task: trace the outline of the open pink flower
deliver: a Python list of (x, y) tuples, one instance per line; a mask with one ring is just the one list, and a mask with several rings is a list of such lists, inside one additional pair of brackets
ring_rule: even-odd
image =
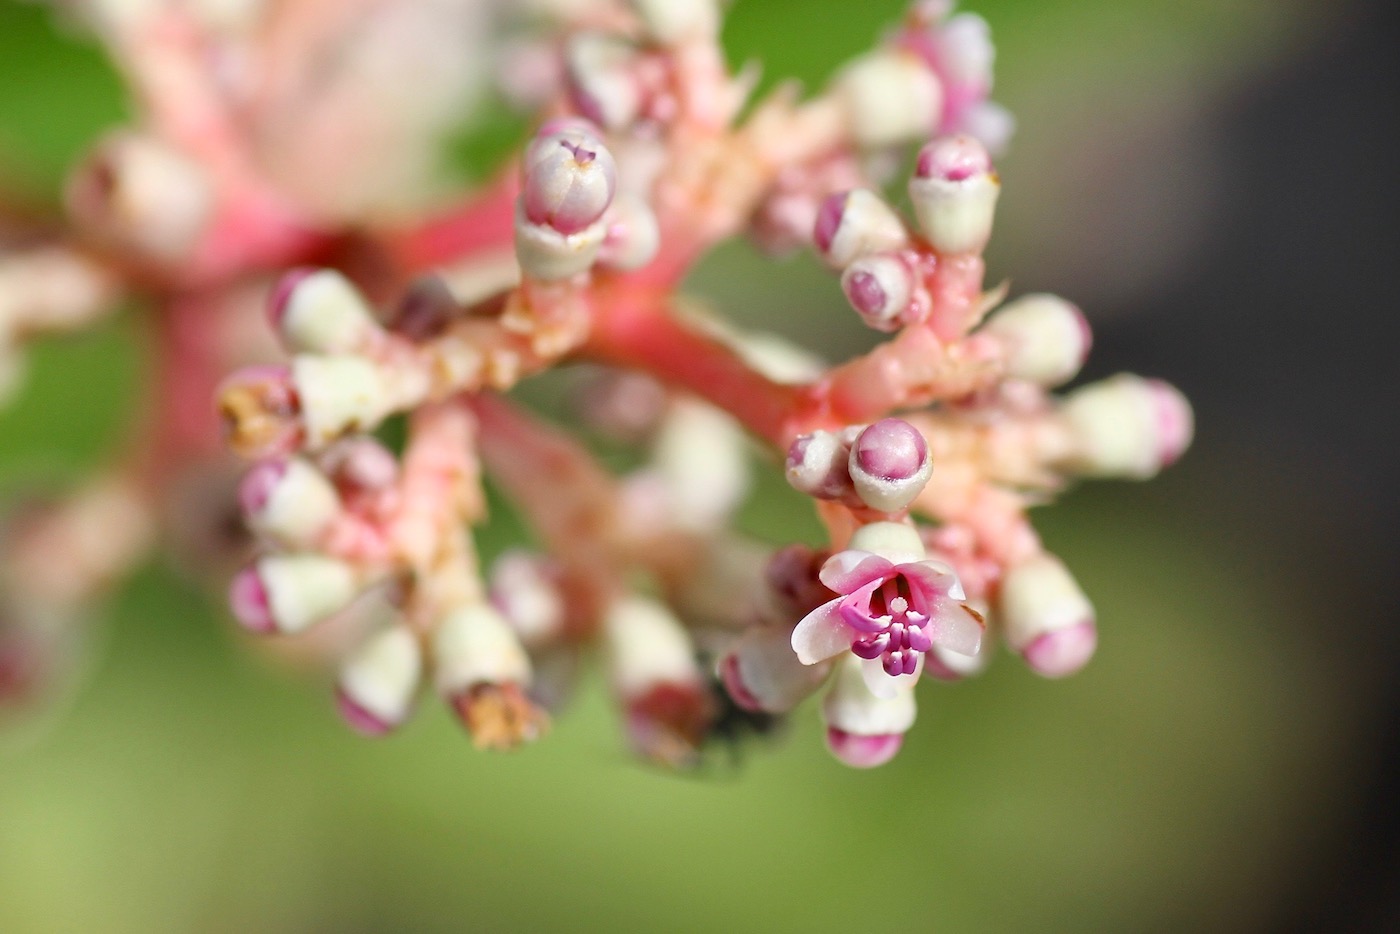
[(848, 650), (864, 660), (862, 670), (866, 683), (877, 696), (888, 697), (917, 677), (924, 654), (937, 645), (953, 653), (974, 655), (980, 646), (983, 624), (980, 617), (963, 605), (965, 594), (954, 572), (944, 563), (927, 559), (897, 564), (878, 554), (854, 548), (834, 554), (821, 568), (820, 581), (841, 596), (818, 607), (800, 621), (792, 634), (792, 646), (802, 664), (813, 664)]

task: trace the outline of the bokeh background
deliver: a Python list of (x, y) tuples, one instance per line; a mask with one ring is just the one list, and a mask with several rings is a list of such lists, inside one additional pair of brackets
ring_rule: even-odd
[[(513, 756), (481, 755), (432, 703), (399, 737), (360, 741), (334, 718), (327, 680), (272, 663), (233, 632), (218, 601), (166, 564), (151, 565), (118, 594), (87, 647), (87, 673), (58, 708), (0, 739), (0, 932), (676, 930), (1107, 931), (1400, 930), (1397, 783), (1400, 643), (1396, 636), (1398, 334), (1395, 318), (1397, 29), (1381, 0), (977, 0), (999, 43), (998, 97), (1018, 115), (990, 269), (1020, 291), (1056, 291), (1082, 303), (1097, 330), (1088, 379), (1127, 369), (1175, 381), (1197, 405), (1198, 442), (1184, 461), (1150, 485), (1086, 485), (1036, 516), (1049, 545), (1073, 567), (1100, 610), (1101, 654), (1077, 679), (1041, 682), (1006, 655), (974, 682), (921, 687), (921, 721), (895, 764), (868, 774), (844, 770), (824, 753), (814, 709), (805, 709), (782, 737), (715, 757), (696, 776), (666, 776), (628, 759), (601, 685), (592, 679), (547, 741)], [(38, 347), (25, 393), (0, 419), (0, 491), (75, 475), (126, 432), (143, 383), (138, 308), (91, 335)], [(119, 87), (93, 46), (53, 28), (43, 8), (0, 0), (0, 180), (47, 199), (84, 142), (125, 113)], [(899, 14), (897, 1), (736, 0), (725, 39), (734, 61), (761, 57), (769, 78), (793, 74), (815, 83)], [(833, 355), (868, 342), (829, 278), (805, 258), (775, 268), (735, 245), (696, 272), (694, 287), (742, 320), (800, 336)], [(775, 542), (811, 535), (811, 519), (770, 475), (745, 513), (746, 527)], [(495, 552), (520, 533), (507, 522), (484, 543)]]

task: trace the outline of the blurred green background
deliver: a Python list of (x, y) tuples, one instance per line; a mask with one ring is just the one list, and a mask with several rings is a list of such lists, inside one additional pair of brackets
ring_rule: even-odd
[[(435, 703), (389, 741), (360, 741), (336, 720), (326, 678), (271, 664), (234, 634), (219, 603), (164, 566), (148, 567), (119, 594), (89, 647), (89, 675), (62, 707), (0, 741), (0, 932), (664, 930), (1120, 931), (1271, 929), (1331, 846), (1366, 737), (1374, 682), (1338, 634), (1345, 599), (1325, 586), (1333, 571), (1317, 547), (1298, 549), (1327, 506), (1258, 450), (1211, 431), (1214, 397), (1196, 398), (1203, 440), (1183, 464), (1151, 484), (1086, 486), (1036, 516), (1048, 544), (1071, 565), (1099, 608), (1101, 653), (1083, 675), (1062, 683), (1042, 682), (1005, 654), (984, 677), (958, 686), (923, 685), (920, 722), (894, 765), (869, 773), (845, 770), (825, 753), (811, 704), (782, 736), (681, 778), (630, 761), (601, 685), (592, 677), (547, 741), (513, 756), (480, 755)], [(1019, 117), (991, 267), (1021, 291), (1055, 288), (1078, 300), (1107, 334), (1188, 262), (1212, 220), (1209, 117), (1329, 40), (1348, 7), (1263, 0), (981, 0), (999, 46), (998, 95)], [(90, 335), (38, 347), (28, 389), (0, 419), (0, 490), (77, 474), (123, 436), (142, 384), (139, 308)], [(0, 178), (48, 199), (83, 142), (124, 115), (119, 88), (93, 47), (54, 32), (43, 9), (0, 1)], [(737, 0), (725, 38), (735, 61), (761, 58), (768, 78), (794, 74), (815, 83), (897, 17), (901, 4)], [(694, 288), (745, 320), (812, 339), (830, 353), (868, 342), (828, 277), (805, 259), (774, 269), (738, 245), (697, 271)], [(798, 500), (768, 475), (743, 517), (747, 528), (775, 542), (810, 531)], [(1151, 335), (1170, 331), (1171, 316), (1151, 315), (1133, 325)], [(485, 549), (499, 551), (515, 531), (488, 533)]]

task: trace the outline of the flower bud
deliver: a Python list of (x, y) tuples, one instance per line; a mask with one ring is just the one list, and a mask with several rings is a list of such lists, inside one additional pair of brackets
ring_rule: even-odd
[(414, 341), (424, 341), (440, 335), (451, 321), (461, 310), (457, 298), (440, 276), (428, 275), (415, 279), (398, 304), (389, 326), (394, 332)]
[(785, 469), (788, 483), (799, 491), (819, 499), (844, 499), (854, 494), (849, 469), (850, 444), (835, 432), (817, 431), (800, 437), (793, 441), (788, 450)]
[(836, 268), (844, 268), (862, 255), (895, 250), (907, 245), (908, 237), (901, 218), (878, 196), (865, 188), (828, 195), (819, 208), (812, 237), (816, 247), (830, 265)]
[(324, 472), (342, 492), (381, 491), (388, 489), (398, 482), (400, 470), (398, 460), (390, 450), (374, 438), (363, 436), (353, 436), (342, 439), (327, 449), (320, 458)]
[(193, 253), (214, 212), (215, 195), (205, 170), (199, 163), (152, 137), (130, 133), (119, 133), (105, 139), (73, 176), (67, 192), (67, 204), (75, 219), (107, 239), (162, 262), (183, 260)]
[(1073, 674), (1087, 664), (1096, 647), (1096, 629), (1093, 608), (1063, 563), (1050, 554), (1042, 553), (1009, 569), (1002, 580), (999, 599), (999, 614), (1007, 641), (1011, 647), (1022, 655), (1033, 670), (1045, 677), (1056, 678)]
[(715, 37), (719, 28), (719, 13), (716, 0), (630, 0), (630, 4), (641, 21), (648, 38), (663, 45), (674, 45), (688, 39), (702, 39)]
[(709, 405), (686, 399), (677, 399), (663, 419), (654, 446), (654, 466), (667, 491), (671, 520), (679, 528), (691, 531), (706, 531), (718, 528), (742, 501), (749, 488), (750, 481), (747, 442), (742, 429), (730, 415)]
[(235, 576), (230, 586), (230, 602), (234, 615), (245, 628), (261, 634), (296, 634), (347, 606), (360, 590), (353, 569), (339, 560), (315, 554), (277, 554), (260, 558)]
[(561, 632), (565, 621), (565, 605), (555, 571), (543, 557), (519, 550), (505, 552), (491, 566), (489, 582), (490, 601), (501, 613), (527, 647), (542, 645), (554, 641)]
[[(894, 564), (900, 564), (924, 560), (927, 555), (921, 536), (915, 527), (907, 523), (883, 521), (864, 525), (855, 532), (849, 543), (849, 549), (866, 551), (879, 555)], [(960, 585), (955, 582), (950, 593), (956, 600), (962, 600), (965, 596)]]
[(371, 311), (358, 290), (340, 273), (332, 269), (299, 268), (284, 274), (271, 291), (268, 308), (269, 320), (292, 352), (337, 353), (350, 351), (363, 344), (366, 338), (378, 329)]
[(239, 488), (239, 500), (244, 515), (252, 530), (288, 547), (307, 547), (313, 545), (325, 529), (340, 512), (341, 506), (335, 489), (321, 472), (300, 458), (261, 461), (244, 476)]
[(932, 462), (924, 437), (912, 424), (898, 418), (886, 418), (863, 429), (852, 446), (848, 460), (850, 477), (857, 495), (868, 506), (882, 512), (891, 513), (903, 511), (924, 488), (931, 474)]
[(782, 617), (790, 619), (800, 618), (818, 606), (830, 600), (836, 595), (819, 580), (820, 569), (830, 554), (824, 551), (815, 551), (807, 545), (794, 543), (780, 548), (771, 555), (764, 569), (765, 581), (772, 592), (782, 603)]
[(1193, 419), (1190, 405), (1175, 388), (1160, 380), (1150, 380), (1129, 374), (1120, 375), (1077, 389), (1065, 399), (1061, 412), (1077, 444), (1067, 464), (1070, 469), (1090, 476), (1146, 479), (1177, 460), (1189, 445), (1193, 434)]
[(422, 651), (416, 636), (405, 626), (397, 625), (375, 634), (350, 657), (341, 669), (337, 690), (338, 705), (343, 716), (354, 729), (367, 736), (378, 736), (388, 733), (405, 721), (411, 711), (423, 669)]
[(943, 105), (943, 90), (939, 80), (919, 57), (897, 49), (878, 49), (851, 62), (834, 78), (834, 91), (843, 104), (855, 143), (864, 148), (886, 148), (926, 137), (934, 130)]
[(532, 224), (543, 225), (563, 235), (579, 233), (597, 222), (612, 202), (616, 188), (616, 167), (612, 156), (596, 135), (577, 128), (568, 128), (563, 132), (533, 140), (527, 153), (521, 199), (524, 215)]
[(984, 146), (969, 135), (960, 135), (936, 140), (925, 145), (918, 155), (915, 173), (909, 183), (909, 193), (919, 227), (933, 248), (943, 254), (978, 253), (984, 248), (990, 236), (1000, 183)]
[(913, 690), (907, 689), (897, 691), (889, 698), (879, 698), (871, 692), (862, 673), (860, 659), (849, 653), (836, 660), (834, 677), (822, 705), (823, 719), (827, 726), (827, 744), (833, 755), (850, 767), (869, 768), (885, 764), (898, 752), (904, 735), (912, 726), (917, 713)]
[(652, 760), (671, 767), (687, 767), (694, 763), (714, 715), (713, 702), (696, 660), (694, 648), (687, 633), (668, 608), (654, 600), (629, 596), (610, 606), (603, 624), (610, 683), (625, 707), (628, 735), (634, 749)]
[(530, 662), (518, 639), (498, 610), (486, 604), (468, 604), (453, 610), (437, 628), (433, 638), (436, 686), (444, 696), (453, 697), (479, 684), (505, 684), (528, 685), (531, 677)]
[(994, 313), (982, 328), (981, 332), (998, 338), (1003, 348), (1005, 371), (1011, 378), (1022, 379), (1047, 387), (1057, 386), (1071, 379), (1080, 369), (1090, 350), (1092, 334), (1082, 312), (1073, 304), (1050, 294), (1030, 294), (1008, 304)]
[(726, 691), (738, 706), (752, 712), (784, 713), (791, 710), (820, 687), (829, 673), (830, 662), (822, 662), (811, 666), (801, 664), (791, 647), (791, 631), (784, 626), (755, 626), (749, 628), (719, 661), (717, 671)]
[(293, 359), (292, 377), (300, 403), (304, 440), (308, 447), (320, 448), (347, 434), (368, 430), (382, 421), (390, 395), (380, 368), (368, 358), (351, 355), (327, 356), (304, 354)]
[(914, 277), (907, 265), (896, 257), (887, 254), (861, 256), (846, 267), (841, 280), (843, 291), (851, 305), (869, 327), (886, 332), (897, 330), (905, 321), (914, 288)]
[(627, 271), (638, 269), (645, 266), (655, 257), (660, 245), (660, 230), (654, 213), (646, 202), (636, 194), (622, 193), (617, 197), (608, 213), (606, 234), (598, 255), (598, 261), (612, 268)]
[(570, 38), (565, 49), (565, 70), (570, 98), (578, 112), (609, 130), (618, 130), (626, 127), (635, 121), (642, 108), (642, 89), (633, 70), (636, 51), (629, 43), (614, 36), (595, 33), (579, 33)]
[(598, 223), (575, 234), (565, 235), (547, 226), (530, 222), (524, 215), (523, 210), (517, 210), (515, 225), (515, 252), (522, 271), (526, 277), (543, 281), (568, 279), (589, 270), (597, 260), (607, 232), (605, 223)]

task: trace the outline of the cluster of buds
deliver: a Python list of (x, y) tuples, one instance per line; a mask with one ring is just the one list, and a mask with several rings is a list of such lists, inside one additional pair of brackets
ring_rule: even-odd
[[(1062, 678), (1087, 664), (1098, 638), (1093, 608), (1063, 563), (1044, 549), (1025, 513), (1079, 476), (1148, 478), (1181, 455), (1191, 439), (1191, 409), (1168, 384), (1124, 375), (1052, 396), (1078, 373), (1091, 344), (1085, 316), (1058, 297), (983, 291), (984, 260), (1001, 184), (991, 157), (1010, 135), (1010, 118), (989, 99), (993, 53), (986, 22), (941, 0), (920, 1), (879, 47), (842, 67), (824, 90), (804, 100), (787, 85), (755, 101), (751, 77), (726, 70), (717, 0), (588, 0), (560, 13), (549, 41), (506, 44), (501, 71), (511, 97), (537, 110), (537, 127), (508, 172), (443, 215), (414, 224), (317, 210), (309, 193), (250, 157), (217, 83), (196, 100), (147, 85), (160, 150), (136, 148), (75, 182), (75, 238), (62, 287), (30, 288), (30, 319), (71, 321), (135, 283), (156, 282), (169, 370), (150, 457), (117, 469), (127, 507), (149, 513), (172, 467), (204, 458), (215, 424), (232, 452), (251, 461), (236, 498), (253, 543), (229, 590), (234, 617), (254, 635), (300, 638), (338, 661), (336, 700), (351, 728), (376, 737), (405, 724), (424, 692), (436, 692), (481, 748), (512, 748), (542, 737), (594, 648), (601, 651), (627, 740), (645, 758), (672, 767), (690, 766), (740, 716), (767, 723), (819, 692), (829, 750), (849, 766), (874, 767), (894, 757), (916, 717), (915, 689), (923, 677), (952, 682), (983, 670), (999, 637), (1039, 675)], [(791, 343), (697, 310), (681, 291), (691, 267), (720, 243), (742, 235), (771, 250), (813, 249), (840, 278), (840, 291), (863, 322), (890, 337), (870, 351), (831, 366)], [(828, 535), (820, 547), (762, 545), (731, 529), (747, 491), (753, 444), (785, 458), (788, 483), (811, 499)], [(606, 469), (584, 441), (507, 396), (523, 380), (557, 366), (577, 369), (579, 420), (640, 450), (640, 465), (623, 476)], [(483, 568), (473, 532), (486, 521), (484, 481), (490, 481), (532, 530), (539, 551), (508, 551)], [(187, 71), (207, 67), (197, 21), (166, 11), (121, 35), (149, 43)], [(883, 197), (901, 153), (914, 150), (910, 225)], [(106, 580), (143, 547), (144, 538), (91, 559)], [(264, 320), (288, 360), (250, 337)], [(290, 37), (325, 41), (308, 12)], [(455, 5), (443, 1), (400, 15), (444, 18)], [(0, 266), (1, 311), (16, 275)], [(247, 295), (261, 295), (265, 315), (248, 311)], [(0, 691), (14, 664), (0, 654)], [(76, 606), (90, 586), (62, 596)]]

